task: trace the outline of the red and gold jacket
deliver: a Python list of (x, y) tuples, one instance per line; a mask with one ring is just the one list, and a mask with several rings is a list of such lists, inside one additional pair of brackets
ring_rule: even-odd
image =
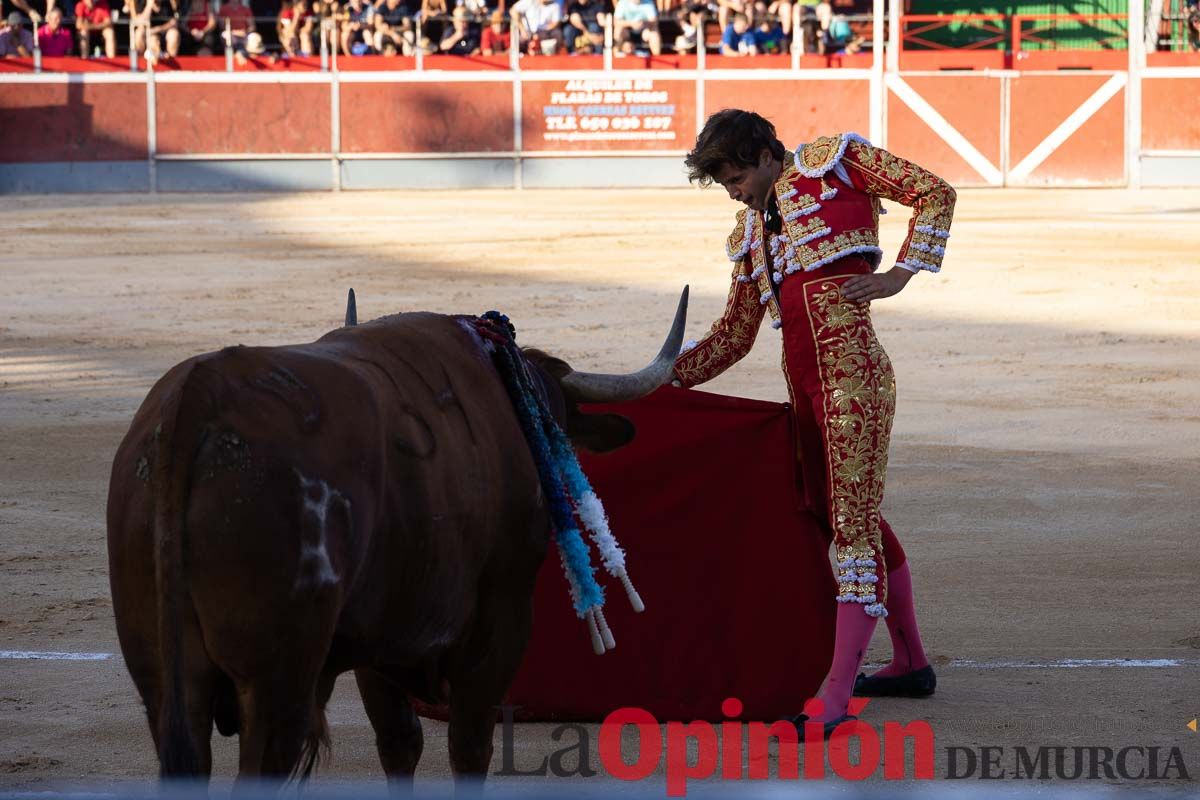
[(770, 312), (775, 328), (780, 326), (780, 312), (771, 283), (779, 284), (791, 273), (815, 270), (848, 255), (863, 255), (876, 269), (882, 258), (877, 229), (882, 197), (914, 208), (907, 235), (898, 252), (897, 265), (912, 272), (940, 270), (955, 204), (955, 191), (945, 181), (916, 165), (874, 146), (854, 133), (820, 138), (797, 148), (793, 159), (788, 159), (774, 188), (783, 222), (781, 234), (764, 234), (762, 215), (747, 208), (738, 212), (736, 226), (727, 241), (727, 256), (734, 262), (733, 279), (725, 312), (700, 342), (689, 342), (674, 364), (680, 386), (689, 387), (711, 380), (746, 355), (753, 344), (765, 312)]

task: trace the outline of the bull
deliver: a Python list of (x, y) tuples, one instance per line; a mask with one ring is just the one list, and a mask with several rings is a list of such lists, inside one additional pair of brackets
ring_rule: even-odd
[[(239, 737), (239, 776), (308, 777), (328, 739), (324, 710), (338, 675), (353, 670), (388, 779), (410, 780), (422, 752), (423, 735), (412, 701), (449, 706), (449, 756), (454, 775), (483, 776), (490, 765), (496, 711), (522, 659), (531, 630), (533, 586), (553, 531), (535, 465), (503, 383), (471, 318), (407, 312), (355, 326), (350, 306), (346, 325), (307, 345), (229, 348), (188, 359), (166, 372), (144, 399), (113, 461), (107, 508), (107, 535), (112, 599), (121, 651), (144, 705), (163, 777), (210, 775), (212, 729)], [(586, 374), (541, 351), (524, 350), (522, 357), (558, 421), (576, 446), (602, 453), (630, 442), (634, 426), (618, 415), (582, 413), (579, 403), (625, 401), (646, 395), (667, 381), (682, 338), (687, 298), (686, 287), (665, 345), (650, 366), (629, 375)]]

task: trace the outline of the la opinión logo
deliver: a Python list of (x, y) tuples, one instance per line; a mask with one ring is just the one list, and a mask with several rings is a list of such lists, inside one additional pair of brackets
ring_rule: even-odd
[[(933, 779), (935, 739), (932, 727), (925, 721), (902, 722), (884, 721), (881, 731), (859, 719), (840, 724), (828, 742), (824, 739), (823, 724), (810, 721), (804, 725), (803, 741), (791, 721), (782, 720), (771, 723), (741, 721), (743, 705), (737, 698), (726, 698), (720, 709), (727, 719), (715, 725), (706, 721), (662, 723), (644, 708), (626, 707), (611, 712), (600, 725), (597, 751), (600, 768), (610, 777), (626, 781), (642, 781), (664, 768), (668, 797), (686, 796), (688, 781), (709, 779), (717, 775), (723, 780), (765, 780), (770, 778), (769, 754), (772, 741), (777, 745), (778, 761), (776, 778), (788, 780), (822, 780), (829, 772), (846, 780), (863, 780), (878, 773), (882, 765), (884, 779)], [(519, 769), (516, 764), (513, 729), (516, 706), (501, 706), (503, 735), (501, 776), (593, 777), (599, 773), (593, 765), (591, 739), (586, 726), (566, 723), (551, 731), (551, 739), (565, 744), (535, 766)], [(622, 736), (631, 725), (637, 731), (637, 744), (630, 762), (622, 752)], [(823, 713), (823, 703), (814, 699), (807, 703), (804, 710), (810, 717)], [(849, 712), (859, 715), (870, 700), (854, 697)], [(911, 744), (913, 755), (912, 775), (906, 774), (906, 751)], [(851, 759), (851, 741), (859, 743), (857, 759)]]

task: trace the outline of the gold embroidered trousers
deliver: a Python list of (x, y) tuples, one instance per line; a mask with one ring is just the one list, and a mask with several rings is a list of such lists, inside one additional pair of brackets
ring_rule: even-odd
[(895, 411), (896, 387), (891, 362), (875, 336), (868, 304), (844, 299), (840, 287), (852, 276), (872, 271), (864, 259), (849, 256), (820, 269), (791, 276), (778, 286), (782, 321), (784, 366), (796, 420), (797, 448), (809, 507), (827, 522), (834, 542), (839, 603), (859, 603), (870, 616), (885, 617), (887, 556), (899, 566), (905, 556), (880, 513), (884, 489), (890, 433)]

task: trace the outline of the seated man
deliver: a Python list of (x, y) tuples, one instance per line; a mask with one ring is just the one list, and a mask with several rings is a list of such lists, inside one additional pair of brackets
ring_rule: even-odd
[(365, 0), (349, 0), (344, 10), (340, 36), (342, 54), (346, 56), (359, 56), (368, 54), (374, 46), (374, 24), (376, 12), (375, 7)]
[(44, 57), (63, 57), (69, 55), (72, 48), (74, 38), (69, 30), (62, 26), (62, 11), (53, 5), (47, 12), (45, 24), (38, 29), (38, 44)]
[(79, 51), (81, 56), (86, 57), (91, 53), (93, 36), (98, 36), (103, 40), (106, 58), (116, 58), (116, 39), (110, 10), (107, 0), (79, 0), (75, 7), (75, 24), (79, 42)]
[(721, 43), (721, 54), (727, 56), (758, 55), (758, 50), (756, 36), (750, 29), (749, 21), (745, 15), (739, 13), (734, 15), (731, 22), (724, 32)]
[(6, 21), (7, 25), (0, 32), (0, 57), (16, 57), (27, 58), (32, 57), (34, 46), (34, 38), (32, 32), (26, 29), (23, 24), (23, 18), (17, 11), (10, 13)]
[(415, 51), (415, 28), (410, 10), (403, 0), (384, 0), (377, 8), (375, 20), (375, 50), (387, 56), (390, 43), (393, 55), (400, 54), (411, 57)]
[(572, 0), (567, 7), (567, 22), (564, 26), (564, 35), (567, 51), (571, 53), (580, 52), (601, 52), (604, 46), (604, 29), (608, 16), (603, 0)]
[(451, 17), (451, 27), (445, 33), (439, 46), (440, 52), (451, 55), (477, 55), (480, 50), (480, 37), (478, 29), (474, 22), (468, 20), (467, 9), (460, 4), (454, 10)]
[(523, 51), (530, 53), (542, 52), (546, 54), (553, 54), (562, 43), (562, 10), (556, 0), (519, 0), (511, 8), (512, 29), (517, 33), (516, 40)]
[(618, 0), (614, 12), (614, 40), (620, 42), (621, 52), (625, 54), (632, 54), (637, 50), (643, 50), (643, 45), (648, 46), (650, 54), (661, 55), (661, 39), (658, 28), (658, 16), (657, 7), (652, 0)]

